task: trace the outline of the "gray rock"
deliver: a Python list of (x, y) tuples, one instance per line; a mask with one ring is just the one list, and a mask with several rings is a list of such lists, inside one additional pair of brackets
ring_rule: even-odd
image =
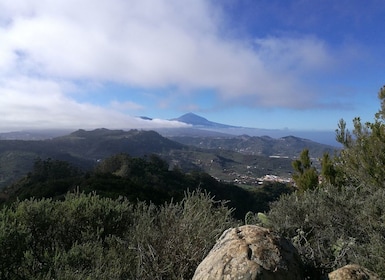
[(352, 264), (350, 264), (336, 270), (328, 274), (330, 280), (380, 280), (381, 278), (374, 273), (365, 268), (358, 265)]
[(290, 280), (295, 279), (303, 279), (301, 260), (294, 246), (288, 241), (282, 238), (265, 228), (253, 225), (246, 225), (238, 228), (230, 228), (224, 232), (207, 256), (197, 268), (194, 275), (193, 280), (238, 279), (248, 280), (261, 279), (265, 280), (284, 279)]

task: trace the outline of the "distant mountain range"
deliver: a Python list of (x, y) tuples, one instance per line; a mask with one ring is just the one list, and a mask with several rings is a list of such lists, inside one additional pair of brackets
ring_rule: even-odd
[(327, 152), (332, 155), (336, 148), (328, 145), (318, 143), (310, 140), (292, 136), (287, 136), (276, 139), (268, 136), (250, 136), (246, 135), (236, 136), (228, 136), (202, 137), (190, 136), (184, 135), (186, 136), (174, 136), (169, 138), (185, 145), (189, 145), (205, 149), (221, 149), (235, 151), (243, 154), (269, 156), (272, 157), (281, 157), (294, 158), (298, 156), (304, 148), (309, 149), (311, 156), (317, 158), (322, 157), (323, 153)]
[[(181, 122), (190, 125), (189, 127), (179, 128), (154, 128), (154, 130), (166, 137), (189, 136), (206, 137), (239, 136), (243, 135), (254, 136), (266, 136), (277, 139), (289, 136), (293, 136), (336, 147), (340, 147), (339, 143), (335, 142), (335, 131), (321, 131), (315, 130), (311, 131), (307, 130), (273, 129), (265, 129), (236, 126), (229, 125), (210, 121), (203, 117), (192, 113), (188, 113), (176, 118), (170, 119), (172, 120)], [(63, 136), (72, 132), (69, 130), (54, 130), (34, 130), (0, 133), (0, 140), (38, 140), (51, 139), (59, 136)], [(150, 121), (154, 119), (150, 117), (146, 116), (140, 116), (139, 118)], [(126, 130), (131, 128), (121, 128)]]
[(227, 135), (236, 136), (246, 135), (251, 136), (266, 136), (277, 139), (284, 137), (292, 136), (310, 140), (316, 142), (336, 147), (340, 147), (339, 143), (336, 142), (335, 137), (335, 131), (302, 130), (278, 129), (265, 129), (235, 126), (220, 123), (212, 122), (200, 116), (193, 113), (188, 113), (177, 118), (171, 119), (191, 125), (193, 127), (189, 129), (184, 128), (172, 129), (159, 129), (158, 132), (165, 136), (194, 136), (194, 135), (202, 137), (207, 136), (223, 136)]
[(42, 140), (49, 139), (65, 135), (70, 133), (74, 130), (62, 129), (49, 129), (45, 130), (34, 130), (20, 131), (6, 132), (0, 133), (0, 140)]

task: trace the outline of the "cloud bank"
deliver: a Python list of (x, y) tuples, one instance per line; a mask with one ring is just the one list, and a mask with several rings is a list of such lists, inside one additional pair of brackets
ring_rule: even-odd
[[(137, 127), (145, 124), (126, 113), (141, 110), (144, 105), (133, 103), (127, 95), (128, 101), (122, 104), (112, 100), (108, 106), (97, 105), (76, 101), (74, 92), (83, 90), (78, 82), (117, 83), (133, 87), (148, 89), (175, 87), (183, 95), (202, 89), (211, 89), (222, 102), (245, 104), (249, 106), (297, 108), (318, 106), (317, 93), (305, 81), (309, 74), (330, 70), (335, 64), (335, 56), (322, 40), (311, 36), (293, 37), (270, 37), (245, 40), (228, 35), (223, 29), (225, 17), (220, 8), (205, 0), (157, 0), (112, 0), (108, 1), (42, 0), (5, 0), (0, 3), (0, 104), (2, 122), (14, 127), (31, 126), (89, 127)], [(153, 125), (175, 126), (179, 124), (164, 121)]]

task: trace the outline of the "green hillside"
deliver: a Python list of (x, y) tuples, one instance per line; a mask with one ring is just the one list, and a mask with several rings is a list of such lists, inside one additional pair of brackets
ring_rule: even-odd
[(99, 162), (93, 170), (85, 172), (65, 161), (48, 159), (36, 161), (31, 172), (17, 182), (8, 187), (4, 188), (0, 195), (4, 203), (8, 204), (14, 201), (32, 198), (49, 198), (60, 199), (68, 192), (81, 192), (90, 193), (95, 192), (103, 197), (118, 198), (124, 196), (131, 202), (146, 201), (159, 205), (165, 202), (180, 201), (183, 197), (186, 191), (198, 189), (212, 194), (219, 200), (229, 200), (228, 206), (235, 209), (235, 216), (242, 219), (248, 211), (263, 212), (269, 209), (269, 202), (276, 200), (280, 194), (292, 192), (290, 188), (284, 184), (276, 183), (267, 184), (261, 187), (247, 190), (231, 184), (220, 182), (208, 174), (203, 172), (184, 173), (179, 169), (170, 169), (168, 163), (156, 155), (145, 157), (132, 157), (126, 154), (117, 154)]
[(271, 159), (265, 156), (243, 154), (235, 151), (220, 149), (204, 149), (185, 145), (166, 138), (153, 131), (135, 130), (126, 131), (120, 130), (97, 129), (92, 131), (78, 130), (68, 135), (51, 139), (36, 141), (8, 140), (0, 140), (0, 189), (16, 181), (31, 171), (33, 162), (38, 159), (51, 159), (67, 161), (84, 171), (92, 170), (98, 161), (119, 153), (125, 153), (135, 157), (155, 154), (166, 160), (172, 168), (176, 166), (184, 171), (204, 171), (221, 180), (232, 181), (239, 176), (246, 175), (254, 178), (269, 173), (286, 176), (292, 171), (289, 159)]

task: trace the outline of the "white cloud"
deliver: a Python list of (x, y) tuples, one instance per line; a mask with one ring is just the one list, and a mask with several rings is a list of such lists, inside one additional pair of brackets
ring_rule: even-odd
[(332, 68), (334, 62), (330, 51), (322, 40), (312, 37), (306, 37), (294, 38), (286, 37), (282, 38), (274, 37), (269, 37), (267, 38), (260, 38), (255, 40), (257, 47), (257, 53), (265, 62), (268, 65), (275, 68), (274, 70), (283, 72), (292, 71), (297, 71), (301, 74), (304, 74), (304, 72)]
[(149, 120), (145, 120), (140, 118), (137, 118), (138, 123), (139, 123), (138, 127), (146, 129), (147, 127), (148, 129), (155, 128), (160, 128), (158, 127), (165, 128), (174, 128), (187, 127), (191, 127), (191, 125), (190, 125), (176, 121), (170, 121), (161, 119), (157, 119), (157, 118)]
[[(112, 102), (110, 110), (76, 102), (68, 97), (64, 82), (78, 81), (117, 82), (136, 87), (151, 88), (172, 86), (187, 91), (202, 88), (214, 89), (224, 101), (244, 103), (253, 106), (265, 106), (298, 107), (312, 105), (314, 94), (301, 78), (302, 74), (327, 68), (333, 61), (333, 56), (323, 42), (314, 38), (259, 38), (252, 44), (225, 38), (220, 34), (221, 22), (220, 12), (206, 0), (157, 0), (112, 0), (108, 1), (42, 0), (4, 0), (0, 4), (0, 73), (7, 81), (0, 84), (1, 105), (8, 115), (7, 119), (20, 124), (33, 119), (42, 124), (44, 119), (54, 119), (59, 123), (68, 124), (75, 120), (86, 122), (92, 126), (104, 123), (107, 117), (115, 121), (107, 123), (121, 124), (128, 123), (124, 113), (113, 112), (112, 108), (138, 110), (140, 105), (130, 102), (119, 104)], [(21, 106), (29, 113), (21, 113)], [(84, 114), (92, 116), (85, 121)]]
[(162, 121), (143, 121), (134, 117), (129, 116), (114, 110), (110, 110), (97, 106), (85, 103), (78, 103), (62, 94), (60, 84), (52, 81), (31, 79), (21, 77), (16, 80), (0, 81), (1, 92), (0, 93), (0, 111), (2, 112), (0, 130), (4, 131), (9, 130), (33, 128), (39, 129), (50, 128), (64, 128), (73, 129), (84, 128), (89, 129), (102, 127), (130, 129), (133, 128), (146, 128), (167, 127), (186, 126), (180, 122)]

